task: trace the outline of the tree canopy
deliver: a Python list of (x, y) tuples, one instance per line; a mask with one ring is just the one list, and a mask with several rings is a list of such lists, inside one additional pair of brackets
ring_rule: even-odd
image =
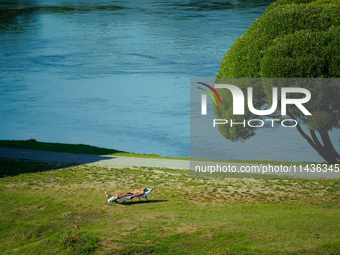
[[(340, 78), (340, 0), (278, 0), (269, 6), (264, 14), (251, 25), (247, 32), (237, 39), (223, 59), (217, 78)], [(339, 163), (340, 155), (334, 148), (329, 138), (328, 131), (340, 128), (340, 86), (337, 79), (320, 79), (312, 84), (304, 84), (312, 94), (312, 100), (306, 104), (313, 116), (305, 116), (297, 109), (293, 107), (288, 108), (287, 116), (300, 122), (297, 128), (300, 133), (317, 152), (329, 163)], [(254, 105), (256, 109), (262, 109), (271, 106), (273, 81), (267, 81), (259, 83), (254, 90)], [(218, 91), (225, 102), (224, 106), (217, 105), (214, 110), (218, 118), (233, 118), (236, 122), (241, 119), (255, 117), (247, 110), (244, 116), (232, 116), (231, 93), (222, 89)], [(227, 125), (219, 125), (219, 130), (224, 137), (233, 141), (250, 139), (255, 134), (256, 128), (231, 127)], [(308, 136), (299, 125), (306, 125), (310, 132)], [(246, 95), (246, 85), (239, 84), (240, 87)], [(274, 82), (276, 87), (280, 88), (280, 84)], [(280, 114), (279, 110), (272, 115)], [(289, 86), (295, 86), (291, 82)]]

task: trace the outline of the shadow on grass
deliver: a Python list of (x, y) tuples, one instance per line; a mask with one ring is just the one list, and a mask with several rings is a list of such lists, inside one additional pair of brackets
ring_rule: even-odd
[(110, 156), (97, 155), (93, 154), (81, 154), (66, 152), (41, 151), (33, 150), (12, 148), (8, 148), (0, 147), (0, 178), (8, 176), (14, 176), (19, 174), (28, 173), (33, 173), (51, 170), (54, 170), (62, 168), (97, 162), (103, 160), (107, 160), (115, 158)]
[[(155, 203), (164, 202), (168, 202), (168, 200), (143, 200), (139, 201), (133, 201), (118, 203), (117, 204), (122, 205), (129, 206), (137, 204), (142, 204)], [(115, 203), (110, 203), (108, 204), (105, 205), (114, 206), (115, 204)]]
[[(19, 141), (11, 140), (0, 140), (0, 148), (0, 153), (3, 153), (2, 149), (8, 148), (19, 149), (23, 149), (41, 151), (72, 153), (85, 154), (102, 155), (113, 155), (119, 153), (124, 153), (124, 151), (118, 151), (120, 150), (102, 148), (94, 146), (87, 145), (81, 144), (68, 144), (56, 143), (40, 142), (33, 139), (28, 140), (17, 140)], [(22, 152), (17, 151), (18, 154)], [(26, 153), (28, 152), (23, 152)]]
[(115, 157), (111, 156), (92, 154), (84, 154), (69, 152), (45, 151), (31, 150), (27, 149), (7, 148), (0, 147), (0, 157), (16, 159), (27, 159), (40, 161), (55, 162), (64, 162), (69, 163), (84, 164), (91, 163), (103, 160), (113, 159)]
[(30, 173), (34, 173), (58, 169), (71, 166), (78, 165), (80, 164), (78, 164), (70, 162), (66, 163), (58, 162), (47, 162), (39, 161), (24, 159), (14, 159), (6, 158), (2, 157), (4, 158), (0, 158), (0, 178), (2, 178), (10, 176), (15, 176), (21, 174)]

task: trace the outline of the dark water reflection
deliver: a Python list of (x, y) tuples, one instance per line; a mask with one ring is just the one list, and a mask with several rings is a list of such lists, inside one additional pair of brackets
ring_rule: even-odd
[[(0, 8), (0, 139), (28, 139), (32, 137), (41, 141), (76, 143), (81, 143), (141, 153), (156, 153), (169, 156), (189, 156), (189, 78), (194, 77), (213, 77), (217, 74), (221, 60), (234, 41), (260, 16), (272, 1), (197, 1), (163, 1), (159, 0), (131, 1), (103, 1), (24, 0), (20, 1), (0, 1)], [(241, 146), (239, 152), (234, 146), (231, 158), (243, 158), (244, 150)], [(255, 157), (249, 152), (245, 158)]]

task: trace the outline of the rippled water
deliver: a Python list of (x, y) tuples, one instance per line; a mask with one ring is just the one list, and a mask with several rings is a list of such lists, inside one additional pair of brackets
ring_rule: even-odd
[[(191, 77), (213, 77), (217, 74), (221, 60), (233, 43), (265, 10), (272, 1), (216, 1), (163, 1), (159, 0), (129, 1), (80, 0), (76, 1), (31, 1), (2, 1), (0, 16), (0, 119), (0, 139), (25, 139), (34, 138), (40, 141), (71, 143), (80, 143), (140, 153), (156, 153), (165, 156), (189, 156), (189, 89)], [(231, 158), (241, 158), (237, 154)]]

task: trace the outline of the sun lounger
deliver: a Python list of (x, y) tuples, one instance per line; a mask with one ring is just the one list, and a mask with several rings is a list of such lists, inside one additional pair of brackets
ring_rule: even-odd
[(106, 204), (113, 203), (114, 203), (114, 206), (117, 203), (122, 203), (126, 201), (131, 199), (131, 202), (134, 197), (139, 198), (139, 200), (144, 197), (148, 202), (147, 195), (148, 197), (151, 193), (151, 192), (153, 189), (146, 188), (144, 194), (138, 195), (136, 195), (132, 192), (125, 193), (126, 195), (122, 197), (116, 195), (116, 196), (109, 197), (106, 201)]

